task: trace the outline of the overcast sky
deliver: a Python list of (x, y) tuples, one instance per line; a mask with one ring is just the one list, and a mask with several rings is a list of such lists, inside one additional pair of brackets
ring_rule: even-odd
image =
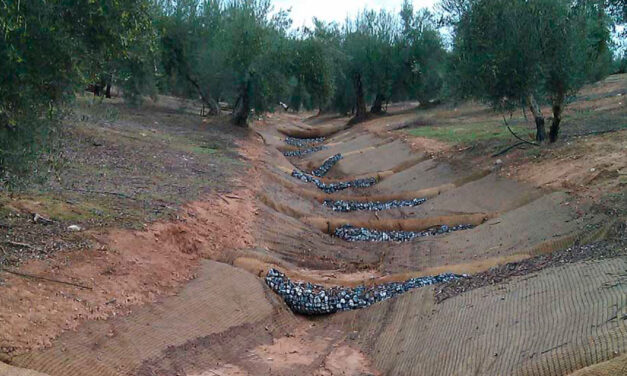
[[(399, 11), (403, 0), (273, 0), (272, 2), (276, 9), (287, 9), (292, 8), (291, 16), (294, 22), (294, 26), (311, 25), (311, 19), (314, 17), (327, 21), (343, 21), (348, 14), (352, 16), (366, 7), (369, 9), (380, 9), (384, 8), (393, 11)], [(425, 7), (431, 8), (438, 0), (413, 0), (414, 8), (417, 9)]]

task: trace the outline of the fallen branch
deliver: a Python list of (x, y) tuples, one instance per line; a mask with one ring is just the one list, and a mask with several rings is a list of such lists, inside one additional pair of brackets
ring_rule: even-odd
[(33, 213), (33, 222), (36, 223), (40, 223), (40, 222), (45, 225), (48, 225), (54, 223), (53, 221), (49, 219), (44, 217), (37, 213)]
[(30, 244), (18, 242), (12, 241), (5, 241), (5, 245), (6, 244), (16, 247), (21, 247), (31, 249), (34, 247)]
[(506, 119), (504, 115), (503, 114), (503, 119), (505, 124), (507, 128), (514, 137), (524, 143), (527, 144), (535, 146), (540, 146), (539, 144), (525, 140), (516, 134), (515, 133), (511, 128)]
[(225, 199), (222, 195), (218, 194), (216, 195), (227, 204), (230, 205), (230, 203), (226, 198)]
[(11, 270), (4, 268), (0, 268), (0, 272), (5, 272), (13, 275), (25, 278), (32, 279), (40, 280), (57, 283), (71, 286), (83, 289), (90, 290), (94, 288), (71, 282), (63, 281), (55, 279), (29, 274), (19, 272)]
[(520, 146), (525, 145), (525, 142), (520, 142), (508, 147), (503, 150), (496, 153), (491, 156), (493, 157), (497, 157), (505, 154), (511, 150)]

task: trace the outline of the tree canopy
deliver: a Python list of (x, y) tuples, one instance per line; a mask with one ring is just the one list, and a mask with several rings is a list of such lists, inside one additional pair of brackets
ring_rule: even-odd
[(536, 119), (538, 141), (544, 141), (544, 119), (537, 102), (546, 102), (551, 104), (553, 111), (550, 139), (553, 143), (558, 137), (562, 111), (569, 96), (577, 92), (585, 82), (598, 80), (609, 74), (612, 62), (609, 31), (610, 23), (603, 2), (558, 0), (446, 0), (441, 7), (452, 12), (462, 9), (460, 14), (454, 13), (449, 19), (455, 20), (455, 37), (449, 79), (457, 95), (485, 100), (495, 109), (505, 111), (522, 106), (529, 106)]
[[(124, 67), (127, 72), (144, 64), (136, 53), (150, 43), (150, 32), (152, 20), (150, 13), (151, 4), (147, 1), (129, 0), (21, 0), (17, 1), (0, 2), (0, 60), (2, 64), (0, 71), (0, 179), (10, 182), (13, 175), (27, 173), (32, 170), (31, 164), (49, 139), (64, 104), (69, 102), (77, 91), (92, 81), (100, 81), (105, 74), (111, 74), (114, 66)], [(128, 77), (129, 82), (136, 81), (136, 77)], [(145, 85), (141, 90), (146, 91)]]
[[(355, 114), (355, 121), (385, 111), (388, 101), (415, 100), (423, 103), (449, 95), (485, 101), (497, 110), (508, 111), (525, 106), (532, 110), (538, 129), (538, 140), (544, 140), (544, 118), (539, 105), (551, 104), (553, 116), (549, 137), (553, 142), (558, 136), (562, 109), (583, 84), (604, 78), (612, 69), (611, 33), (615, 25), (626, 22), (624, 1), (602, 0), (441, 0), (436, 13), (423, 9), (414, 9), (409, 0), (404, 0), (399, 14), (365, 9), (340, 24), (313, 20), (313, 27), (294, 28), (288, 11), (275, 10), (270, 0), (24, 0), (0, 2), (0, 62), (0, 175), (3, 180), (33, 168), (29, 162), (36, 160), (73, 97), (90, 85), (108, 95), (111, 84), (121, 88), (128, 102), (140, 105), (143, 98), (164, 94), (202, 100), (211, 115), (219, 115), (224, 104), (233, 109), (232, 122), (244, 126), (251, 114), (272, 111), (281, 103), (289, 103), (291, 108)], [(453, 36), (452, 46), (445, 48), (441, 27), (446, 26)]]

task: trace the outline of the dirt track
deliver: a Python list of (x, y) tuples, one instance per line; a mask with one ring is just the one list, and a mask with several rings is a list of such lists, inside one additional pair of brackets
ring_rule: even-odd
[[(130, 260), (136, 248), (149, 259), (151, 247), (159, 247), (158, 265), (146, 265), (146, 276), (153, 267), (167, 270), (170, 263), (179, 259), (188, 274), (174, 277), (171, 282), (194, 278), (177, 293), (144, 306), (130, 307), (124, 316), (86, 322), (53, 341), (50, 346), (9, 358), (11, 365), (52, 375), (360, 375), (364, 374), (407, 375), (566, 375), (599, 363), (599, 369), (617, 369), (612, 359), (627, 352), (626, 295), (627, 260), (623, 241), (615, 257), (605, 260), (590, 259), (548, 268), (539, 267), (530, 274), (506, 279), (503, 283), (476, 288), (436, 304), (433, 287), (422, 288), (362, 310), (313, 319), (295, 316), (261, 280), (269, 268), (277, 268), (292, 278), (330, 286), (373, 284), (447, 272), (475, 274), (496, 266), (569, 247), (578, 241), (597, 240), (609, 218), (567, 192), (509, 179), (498, 166), (473, 166), (473, 161), (432, 159), (427, 153), (416, 152), (408, 143), (371, 132), (382, 119), (345, 129), (343, 118), (305, 124), (290, 114), (258, 122), (241, 149), (254, 167), (238, 181), (254, 183), (231, 194), (207, 196), (206, 204), (193, 205), (176, 229), (160, 223), (145, 233), (121, 232), (112, 238), (118, 245), (120, 267)], [(334, 195), (364, 201), (371, 197), (391, 197), (409, 192), (433, 192), (421, 206), (378, 212), (334, 213), (318, 201), (320, 190), (289, 175), (294, 168), (309, 171), (337, 152), (346, 155), (327, 176), (338, 181), (393, 171), (371, 188), (352, 188)], [(353, 223), (389, 229), (409, 223), (440, 225), (471, 221), (472, 229), (400, 243), (349, 243), (329, 235), (338, 223)], [(328, 150), (289, 160), (282, 155), (285, 135), (320, 136), (319, 128), (325, 132)], [(9, 369), (0, 362), (0, 375), (31, 375), (17, 369)], [(26, 267), (41, 273), (45, 267), (36, 263)], [(87, 279), (87, 273), (73, 273), (75, 280)], [(81, 299), (91, 299), (86, 291)]]

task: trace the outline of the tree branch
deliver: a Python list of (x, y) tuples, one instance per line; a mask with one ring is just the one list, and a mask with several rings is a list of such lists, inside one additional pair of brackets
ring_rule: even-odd
[(539, 144), (525, 140), (516, 134), (515, 133), (511, 128), (506, 119), (504, 115), (503, 114), (503, 119), (505, 124), (507, 128), (514, 137), (519, 140), (523, 143), (535, 146), (540, 146)]
[(207, 104), (212, 115), (219, 115), (219, 104), (210, 96), (208, 97), (203, 91), (200, 86), (200, 84), (187, 73), (186, 78), (196, 89), (200, 96), (202, 101)]
[(24, 273), (19, 272), (0, 267), (0, 272), (4, 272), (21, 277), (31, 279), (41, 280), (51, 282), (68, 285), (79, 288), (89, 290), (93, 290), (92, 287), (82, 285), (71, 282), (63, 281), (55, 279)]
[(505, 154), (511, 150), (526, 144), (525, 142), (519, 142), (500, 151), (492, 155), (492, 157), (497, 157)]

